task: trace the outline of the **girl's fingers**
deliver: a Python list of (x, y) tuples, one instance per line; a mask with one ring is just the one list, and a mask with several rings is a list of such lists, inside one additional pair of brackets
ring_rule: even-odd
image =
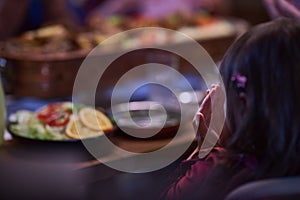
[(194, 122), (194, 126), (196, 137), (197, 143), (198, 141), (198, 146), (202, 146), (201, 145), (206, 135), (208, 128), (208, 124), (207, 126), (206, 121), (204, 115), (202, 113), (198, 113), (200, 114), (197, 114), (197, 118)]

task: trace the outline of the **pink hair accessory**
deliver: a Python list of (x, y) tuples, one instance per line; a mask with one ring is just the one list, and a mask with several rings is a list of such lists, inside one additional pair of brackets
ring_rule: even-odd
[(247, 81), (247, 77), (244, 76), (239, 74), (238, 72), (236, 75), (235, 73), (235, 75), (231, 77), (231, 81), (234, 83), (237, 88), (244, 89), (246, 88)]

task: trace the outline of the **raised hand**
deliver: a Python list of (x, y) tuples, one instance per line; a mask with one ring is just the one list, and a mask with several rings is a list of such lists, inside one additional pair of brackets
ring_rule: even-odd
[[(221, 84), (212, 85), (211, 89), (207, 90), (207, 94), (194, 118), (194, 125), (198, 146), (197, 151), (201, 150), (210, 149), (215, 146), (221, 134), (225, 118), (224, 106), (225, 98), (225, 94), (220, 85)], [(214, 119), (214, 123), (217, 122), (217, 124), (210, 124), (212, 120), (212, 116)]]

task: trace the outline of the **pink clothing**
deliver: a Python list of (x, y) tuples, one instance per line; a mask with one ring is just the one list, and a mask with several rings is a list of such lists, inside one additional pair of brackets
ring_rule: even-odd
[[(161, 197), (163, 199), (173, 199), (171, 200), (180, 199), (223, 199), (228, 192), (238, 185), (248, 181), (252, 171), (254, 171), (257, 165), (256, 161), (253, 157), (241, 155), (232, 155), (225, 158), (231, 163), (235, 163), (233, 168), (238, 171), (227, 173), (227, 170), (222, 170), (223, 168), (218, 169), (218, 167), (223, 160), (227, 152), (221, 148), (216, 148), (204, 159), (194, 158), (194, 159), (183, 161), (180, 166), (170, 180), (171, 182)], [(225, 163), (225, 168), (227, 167)]]

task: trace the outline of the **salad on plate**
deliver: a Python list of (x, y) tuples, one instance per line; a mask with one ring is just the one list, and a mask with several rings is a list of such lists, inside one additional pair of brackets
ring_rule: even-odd
[(53, 140), (57, 141), (78, 140), (88, 138), (97, 137), (112, 131), (114, 127), (110, 119), (101, 111), (89, 106), (72, 104), (72, 102), (58, 102), (49, 104), (41, 108), (34, 112), (27, 110), (20, 110), (8, 117), (10, 122), (8, 128), (13, 135), (38, 140)]

